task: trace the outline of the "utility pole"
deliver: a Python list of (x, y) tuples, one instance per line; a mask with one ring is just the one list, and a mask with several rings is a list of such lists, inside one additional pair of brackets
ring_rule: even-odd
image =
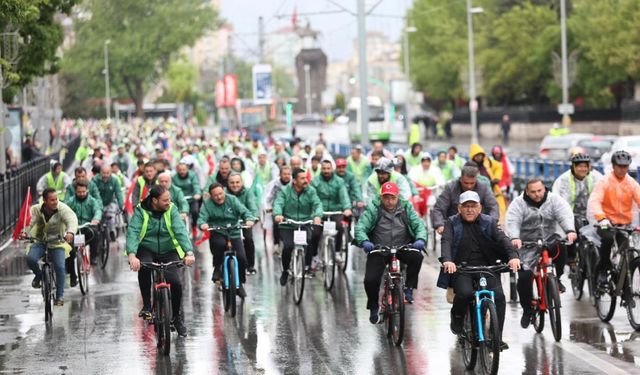
[(264, 25), (263, 18), (261, 15), (258, 19), (258, 44), (259, 62), (261, 65), (264, 61), (264, 47), (265, 43), (264, 30)]
[(569, 106), (569, 85), (568, 70), (567, 47), (566, 22), (566, 0), (560, 0), (561, 35), (561, 50), (562, 72), (562, 96), (563, 118), (562, 120), (563, 126), (567, 126), (571, 124), (568, 108)]
[(467, 12), (468, 34), (469, 73), (469, 105), (471, 129), (471, 144), (478, 143), (477, 113), (478, 105), (476, 98), (475, 66), (474, 59), (474, 39), (472, 17), (472, 13), (477, 12), (482, 12), (481, 8), (473, 9), (471, 5), (471, 0), (467, 0)]
[(309, 115), (311, 114), (311, 105), (312, 107), (311, 98), (310, 76), (310, 65), (305, 63), (304, 67), (305, 79), (305, 94), (306, 110), (306, 114)]
[(362, 146), (369, 146), (369, 128), (368, 130), (369, 120), (368, 95), (367, 88), (367, 63), (366, 44), (367, 40), (366, 36), (365, 13), (365, 0), (357, 0), (358, 33), (359, 59), (359, 85), (360, 107), (360, 118), (362, 130)]
[(106, 116), (107, 122), (111, 120), (110, 110), (111, 104), (110, 90), (109, 69), (108, 46), (111, 42), (108, 38), (104, 43), (104, 60), (105, 72), (104, 70), (105, 78), (105, 102)]

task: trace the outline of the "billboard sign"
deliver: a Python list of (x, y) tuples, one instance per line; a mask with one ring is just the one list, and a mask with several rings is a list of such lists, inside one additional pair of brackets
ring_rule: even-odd
[(271, 65), (264, 64), (253, 65), (252, 71), (253, 83), (253, 98), (255, 104), (272, 104), (273, 94), (272, 69)]

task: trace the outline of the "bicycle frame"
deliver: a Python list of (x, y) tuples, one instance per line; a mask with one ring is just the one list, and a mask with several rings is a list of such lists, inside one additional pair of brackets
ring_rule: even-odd
[(226, 249), (224, 253), (223, 268), (223, 280), (225, 289), (229, 289), (230, 281), (230, 277), (228, 269), (228, 261), (230, 260), (234, 262), (234, 268), (236, 271), (233, 276), (233, 280), (236, 288), (240, 288), (239, 263), (236, 254), (235, 250), (233, 248), (231, 237), (231, 231), (237, 229), (244, 229), (248, 227), (238, 224), (233, 226), (229, 225), (224, 227), (214, 226), (209, 228), (209, 231), (214, 231), (219, 230), (223, 232), (226, 240)]
[(484, 322), (481, 316), (481, 311), (482, 301), (489, 300), (495, 304), (495, 291), (483, 289), (486, 285), (486, 278), (482, 276), (479, 282), (482, 289), (475, 291), (475, 306), (477, 327), (478, 337), (479, 342), (485, 342), (484, 331)]

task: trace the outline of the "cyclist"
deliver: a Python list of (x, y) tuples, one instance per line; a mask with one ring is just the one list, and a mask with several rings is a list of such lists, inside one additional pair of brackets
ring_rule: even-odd
[(436, 165), (441, 171), (444, 179), (446, 183), (454, 180), (460, 178), (460, 169), (456, 166), (454, 162), (447, 159), (447, 151), (442, 150), (437, 153), (437, 161)]
[(128, 177), (124, 174), (122, 172), (119, 165), (119, 164), (115, 163), (115, 162), (110, 164), (112, 174), (115, 178), (116, 177), (121, 187), (121, 189), (129, 187), (131, 182)]
[[(556, 179), (551, 190), (569, 203), (573, 211), (575, 220), (575, 229), (578, 230), (582, 227), (588, 224), (587, 213), (588, 200), (596, 184), (603, 176), (597, 171), (591, 171), (591, 159), (589, 155), (582, 153), (578, 153), (571, 156), (571, 168)], [(570, 261), (575, 257), (575, 246), (573, 243), (568, 249)]]
[(132, 167), (132, 163), (131, 159), (129, 155), (126, 151), (124, 145), (119, 145), (117, 149), (117, 154), (113, 156), (112, 163), (116, 163), (121, 171), (125, 174), (128, 175)]
[[(451, 329), (454, 334), (458, 335), (462, 333), (464, 317), (470, 303), (474, 295), (473, 282), (478, 280), (480, 275), (476, 276), (456, 274), (456, 264), (465, 263), (469, 266), (486, 266), (495, 265), (497, 260), (508, 261), (509, 265), (514, 272), (518, 271), (520, 263), (517, 253), (506, 234), (499, 228), (497, 220), (490, 216), (481, 213), (482, 209), (480, 197), (475, 191), (466, 191), (459, 196), (458, 214), (450, 217), (446, 221), (442, 239), (442, 256), (440, 260), (443, 265), (437, 284), (439, 288), (447, 288), (453, 286), (455, 293), (451, 314)], [(493, 290), (495, 294), (495, 300), (501, 332), (503, 328), (506, 304), (499, 275), (487, 278), (486, 290)], [(508, 345), (501, 341), (501, 349), (507, 349)]]
[[(628, 175), (629, 167), (632, 161), (631, 155), (623, 150), (612, 153), (611, 162), (613, 169), (597, 182), (588, 201), (588, 210), (593, 216), (599, 225), (597, 232), (601, 239), (601, 245), (599, 249), (600, 257), (596, 270), (600, 282), (606, 282), (606, 274), (599, 271), (611, 268), (610, 252), (614, 241), (613, 234), (607, 228), (612, 225), (630, 225), (633, 220), (633, 202), (640, 208), (640, 186), (636, 180)], [(624, 238), (616, 238), (620, 243)]]
[[(75, 168), (74, 173), (74, 178), (67, 188), (66, 192), (65, 197), (73, 197), (75, 194), (75, 188), (74, 183), (81, 179), (88, 179), (85, 167), (78, 166), (80, 167)], [(90, 195), (98, 200), (100, 204), (102, 204), (101, 200), (100, 193), (96, 185), (89, 179), (88, 187)]]
[(38, 181), (35, 189), (40, 196), (47, 187), (55, 190), (59, 199), (64, 200), (67, 187), (71, 184), (72, 180), (63, 170), (62, 164), (59, 161), (51, 160), (51, 170), (41, 177)]
[[(291, 183), (292, 175), (292, 169), (288, 166), (285, 165), (280, 168), (279, 174), (279, 178), (274, 180), (266, 186), (264, 193), (262, 205), (266, 213), (272, 212), (273, 205), (279, 191)], [(273, 248), (274, 253), (279, 252), (279, 244), (280, 240), (278, 228), (273, 228)]]
[(157, 184), (161, 185), (170, 192), (171, 202), (177, 207), (181, 217), (184, 221), (188, 218), (189, 212), (189, 205), (182, 191), (179, 187), (172, 185), (172, 178), (170, 172), (164, 172), (159, 174), (157, 180)]
[(191, 197), (187, 199), (189, 207), (189, 212), (191, 216), (192, 228), (192, 234), (194, 237), (197, 232), (197, 227), (196, 223), (198, 218), (202, 193), (198, 177), (195, 172), (191, 171), (185, 163), (179, 163), (176, 167), (176, 173), (172, 178), (172, 184), (180, 188), (184, 195)]
[[(189, 266), (195, 262), (191, 242), (186, 233), (186, 229), (177, 209), (171, 202), (169, 193), (163, 186), (155, 185), (149, 189), (148, 196), (137, 205), (127, 231), (126, 246), (126, 252), (131, 270), (138, 273), (138, 280), (143, 303), (139, 316), (147, 320), (151, 319), (151, 283), (152, 271), (146, 268), (141, 268), (141, 262), (159, 262), (166, 263), (183, 259), (185, 264)], [(182, 292), (182, 284), (177, 268), (170, 268), (165, 271), (166, 280), (171, 285), (172, 312), (173, 310), (172, 324), (179, 335), (183, 337), (187, 336), (187, 329), (184, 324), (184, 316), (181, 308)]]
[[(213, 183), (209, 189), (210, 199), (206, 200), (201, 208), (199, 217), (197, 222), (201, 230), (207, 231), (211, 225), (219, 226), (232, 225), (236, 224), (241, 220), (245, 222), (246, 226), (251, 227), (256, 218), (253, 215), (235, 196), (225, 193), (225, 189), (223, 185), (219, 183)], [(213, 231), (210, 237), (210, 248), (213, 258), (214, 271), (212, 277), (212, 281), (216, 282), (222, 278), (222, 272), (221, 267), (224, 260), (224, 253), (226, 250), (226, 238), (223, 232), (219, 231)], [(240, 230), (235, 229), (231, 234), (232, 245), (235, 250), (239, 265), (240, 282), (244, 284), (246, 280), (246, 274), (247, 260), (243, 243), (241, 240)], [(247, 297), (242, 284), (237, 293), (242, 298)]]
[(136, 205), (140, 202), (145, 199), (151, 187), (156, 184), (157, 170), (155, 164), (152, 162), (148, 162), (144, 164), (143, 174), (136, 179), (132, 189), (131, 198), (132, 205)]
[(448, 160), (453, 161), (455, 166), (461, 170), (466, 162), (466, 160), (458, 155), (458, 152), (457, 147), (453, 145), (449, 147), (448, 152)]
[[(124, 206), (122, 190), (117, 178), (111, 175), (111, 169), (109, 165), (103, 164), (100, 171), (100, 175), (95, 176), (92, 181), (97, 187), (100, 192), (102, 206), (104, 211), (115, 213), (122, 211)], [(116, 235), (115, 229), (111, 223), (107, 223), (109, 226), (109, 234), (111, 238), (111, 241), (115, 241)]]
[[(88, 188), (91, 182), (84, 178), (74, 180), (73, 184), (75, 191), (73, 195), (67, 196), (65, 203), (76, 215), (79, 224), (82, 225), (88, 222), (93, 227), (91, 231), (87, 230), (82, 233), (86, 234), (91, 232), (93, 235), (89, 244), (91, 249), (97, 249), (100, 243), (97, 229), (96, 228), (102, 218), (102, 204), (100, 200), (95, 198), (88, 193)], [(76, 252), (74, 247), (66, 261), (66, 268), (70, 275), (70, 286), (75, 287), (78, 283), (76, 271), (74, 264), (76, 256)], [(95, 263), (97, 251), (91, 251), (90, 256), (91, 263)]]
[(344, 228), (342, 224), (343, 216), (349, 218), (352, 214), (351, 208), (352, 206), (345, 182), (338, 176), (334, 172), (331, 160), (325, 159), (321, 165), (321, 175), (313, 179), (311, 185), (316, 191), (317, 195), (321, 202), (324, 211), (343, 211), (342, 215), (335, 215), (331, 216), (331, 220), (335, 222), (337, 232), (335, 240), (335, 247), (336, 251), (342, 248), (342, 239)]
[(421, 160), (423, 153), (423, 147), (421, 143), (415, 143), (411, 144), (411, 148), (404, 154), (406, 161), (406, 167), (408, 170), (421, 164)]
[(438, 186), (442, 186), (445, 184), (445, 180), (441, 170), (436, 166), (432, 164), (432, 157), (428, 152), (424, 152), (421, 158), (421, 164), (412, 168), (409, 172), (409, 178), (415, 183), (422, 186), (430, 188)]
[(496, 219), (499, 219), (499, 212), (497, 203), (495, 198), (489, 187), (478, 182), (478, 168), (471, 165), (466, 165), (462, 168), (460, 178), (446, 184), (442, 192), (438, 197), (434, 207), (431, 212), (431, 219), (433, 228), (440, 234), (444, 232), (445, 219), (458, 213), (459, 196), (466, 191), (475, 191), (480, 196), (481, 204), (484, 213)]
[(362, 156), (362, 146), (356, 144), (351, 150), (350, 156), (347, 159), (347, 170), (353, 174), (357, 182), (362, 185), (371, 173), (372, 171), (368, 162), (365, 157)]
[(311, 159), (311, 163), (308, 169), (307, 170), (307, 178), (309, 182), (310, 182), (321, 174), (321, 165), (322, 157), (317, 155), (313, 155)]
[(499, 184), (502, 178), (503, 171), (502, 168), (502, 164), (487, 157), (483, 148), (477, 144), (472, 144), (470, 150), (470, 159), (477, 164), (480, 175), (487, 177), (489, 180), (495, 197), (498, 204), (500, 215), (500, 221), (504, 220), (506, 209), (506, 203), (502, 194)]
[(498, 185), (501, 190), (504, 197), (508, 206), (512, 185), (512, 181), (513, 173), (514, 169), (509, 159), (505, 153), (503, 147), (499, 145), (495, 145), (491, 151), (493, 160), (502, 164), (502, 176)]
[(228, 179), (230, 175), (231, 171), (231, 165), (230, 161), (227, 157), (223, 157), (220, 161), (218, 165), (218, 172), (210, 176), (207, 181), (204, 188), (204, 199), (209, 199), (209, 194), (210, 188), (213, 184), (217, 183), (221, 184), (224, 188), (228, 188)]
[[(277, 195), (273, 207), (273, 213), (275, 222), (280, 223), (287, 219), (291, 219), (297, 221), (304, 221), (313, 220), (315, 225), (320, 225), (323, 214), (323, 206), (314, 188), (309, 186), (304, 170), (297, 169), (292, 172), (293, 183), (288, 185), (280, 190)], [(280, 278), (280, 285), (285, 286), (288, 278), (288, 271), (292, 253), (294, 248), (293, 233), (293, 229), (289, 226), (284, 226), (273, 230), (280, 229), (280, 238), (283, 243), (282, 263), (283, 271)], [(318, 245), (322, 232), (319, 227), (314, 227), (311, 231), (311, 236), (310, 247), (305, 251), (306, 268), (307, 274), (310, 275), (309, 268), (313, 254), (316, 254)]]
[[(227, 190), (228, 193), (236, 197), (249, 211), (254, 218), (258, 218), (258, 211), (257, 200), (253, 189), (244, 187), (242, 176), (236, 172), (232, 172), (229, 178), (229, 186)], [(255, 264), (255, 246), (253, 238), (253, 232), (252, 228), (246, 228), (242, 230), (243, 236), (243, 243), (247, 259), (247, 273), (250, 275), (256, 275)]]
[[(577, 238), (575, 230), (573, 213), (568, 203), (559, 196), (547, 190), (541, 179), (534, 178), (527, 182), (524, 193), (513, 200), (507, 212), (505, 223), (506, 230), (512, 239), (513, 246), (519, 250), (520, 258), (523, 264), (522, 268), (519, 272), (517, 287), (521, 305), (523, 309), (523, 315), (521, 319), (521, 326), (526, 329), (531, 321), (532, 312), (531, 305), (533, 294), (532, 284), (533, 280), (533, 271), (539, 259), (538, 251), (534, 248), (523, 248), (523, 241), (531, 242), (547, 239), (556, 232), (558, 224), (566, 234), (569, 243), (573, 243)], [(558, 245), (552, 243), (549, 248), (558, 250), (559, 254), (550, 254), (557, 258), (555, 262), (560, 291), (564, 292), (565, 288), (560, 281), (566, 261), (566, 252), (562, 251)]]
[[(50, 245), (51, 257), (56, 277), (56, 289), (55, 306), (62, 306), (64, 302), (65, 270), (65, 259), (71, 251), (70, 244), (74, 235), (77, 231), (78, 223), (77, 217), (70, 207), (58, 200), (58, 196), (54, 188), (45, 188), (42, 194), (42, 203), (36, 204), (30, 208), (31, 218), (30, 226), (26, 230), (30, 236), (34, 238), (36, 242), (31, 245), (27, 255), (27, 263), (30, 269), (34, 272), (35, 276), (32, 282), (32, 287), (37, 289), (41, 287), (42, 272), (37, 262), (44, 256), (45, 247), (43, 243), (38, 241), (45, 241), (59, 236), (63, 237), (63, 241), (56, 242)], [(28, 234), (23, 232), (20, 238), (25, 238)]]
[(376, 164), (375, 172), (370, 175), (367, 181), (367, 187), (363, 191), (365, 194), (365, 202), (370, 203), (371, 201), (380, 199), (379, 192), (382, 185), (387, 182), (392, 182), (398, 186), (401, 198), (407, 201), (411, 196), (411, 190), (408, 182), (404, 179), (402, 175), (394, 170), (393, 162), (385, 157), (381, 157)]
[[(380, 197), (367, 206), (355, 228), (355, 241), (367, 254), (374, 250), (376, 244), (386, 246), (400, 246), (412, 243), (412, 247), (419, 250), (424, 250), (427, 234), (424, 225), (410, 203), (401, 197), (398, 185), (392, 182), (386, 182), (381, 186)], [(364, 284), (367, 296), (367, 307), (370, 311), (370, 321), (373, 325), (382, 322), (379, 312), (379, 296), (380, 284), (386, 265), (385, 259), (380, 253), (367, 256)], [(418, 285), (418, 276), (421, 268), (423, 256), (418, 252), (401, 252), (397, 254), (399, 260), (406, 264), (405, 300), (409, 303), (413, 303), (413, 291)]]
[(345, 183), (350, 199), (352, 203), (353, 207), (360, 209), (364, 207), (364, 203), (362, 197), (362, 190), (361, 186), (358, 182), (354, 174), (348, 171), (348, 162), (345, 158), (336, 159), (336, 170), (335, 172), (337, 176), (342, 178)]

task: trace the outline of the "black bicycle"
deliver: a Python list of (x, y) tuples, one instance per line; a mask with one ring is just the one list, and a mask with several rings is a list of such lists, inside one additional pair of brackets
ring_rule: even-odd
[(592, 299), (594, 298), (593, 278), (596, 261), (598, 257), (595, 245), (583, 234), (588, 227), (583, 226), (579, 231), (580, 234), (579, 239), (576, 245), (576, 252), (575, 259), (572, 265), (570, 265), (570, 271), (568, 276), (571, 281), (571, 284), (574, 297), (578, 301), (582, 299), (584, 292), (584, 284), (587, 283), (589, 294)]
[(173, 316), (172, 309), (172, 302), (170, 285), (165, 278), (165, 273), (168, 268), (185, 266), (183, 261), (174, 261), (166, 263), (146, 262), (141, 262), (141, 266), (152, 270), (152, 286), (153, 290), (152, 297), (152, 313), (149, 323), (154, 325), (157, 341), (157, 347), (165, 356), (169, 355), (171, 346), (171, 320)]
[(310, 235), (311, 227), (313, 225), (313, 220), (303, 221), (298, 221), (287, 219), (279, 224), (280, 226), (287, 225), (292, 225), (296, 226), (293, 235), (294, 248), (292, 254), (291, 263), (289, 269), (289, 278), (293, 288), (293, 297), (295, 304), (299, 305), (302, 299), (304, 290), (305, 282), (306, 258), (305, 253), (307, 249)]
[(42, 273), (41, 287), (41, 291), (45, 308), (45, 322), (49, 325), (52, 321), (52, 309), (54, 298), (55, 298), (54, 291), (56, 283), (56, 278), (52, 262), (51, 251), (54, 249), (50, 248), (50, 244), (58, 244), (64, 239), (60, 236), (48, 239), (44, 241), (33, 237), (28, 237), (24, 238), (27, 242), (42, 244), (45, 248), (44, 255), (42, 259), (42, 265), (41, 269)]

